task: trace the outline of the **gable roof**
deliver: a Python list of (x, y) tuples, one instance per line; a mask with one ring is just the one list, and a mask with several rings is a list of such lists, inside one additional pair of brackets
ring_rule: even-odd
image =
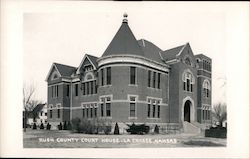
[(95, 68), (99, 67), (98, 66), (97, 61), (98, 57), (87, 54), (86, 54), (88, 57), (90, 61), (91, 61)]
[(160, 53), (163, 59), (164, 60), (168, 61), (176, 58), (176, 56), (178, 56), (184, 48), (186, 45), (182, 45), (168, 50), (166, 50)]
[(76, 71), (77, 75), (78, 74), (80, 73), (80, 69), (82, 65), (86, 58), (88, 59), (90, 63), (94, 66), (95, 69), (97, 69), (98, 65), (97, 61), (98, 57), (87, 54), (86, 53), (82, 60), (79, 66)]
[(143, 56), (143, 52), (140, 47), (136, 39), (128, 25), (124, 20), (121, 26), (116, 34), (107, 48), (103, 54), (102, 57), (111, 55), (128, 54)]
[(151, 42), (144, 39), (140, 39), (142, 40), (138, 40), (138, 44), (139, 44), (141, 48), (144, 53), (144, 56), (149, 59), (159, 62), (163, 63), (160, 53), (161, 51), (162, 53), (162, 50)]
[(61, 75), (62, 76), (71, 76), (73, 72), (74, 73), (76, 71), (76, 67), (74, 67), (62, 64), (56, 63), (54, 63), (56, 67)]

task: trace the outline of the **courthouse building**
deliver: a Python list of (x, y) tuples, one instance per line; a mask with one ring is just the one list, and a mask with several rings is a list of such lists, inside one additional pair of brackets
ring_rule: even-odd
[(127, 14), (125, 14), (121, 26), (105, 51), (101, 57), (85, 54), (80, 64), (76, 67), (66, 65), (57, 63), (53, 63), (46, 79), (48, 86), (48, 122), (54, 124), (65, 121), (69, 121), (77, 117), (83, 120), (104, 119), (110, 120), (113, 124), (117, 122), (120, 128), (127, 123), (144, 123), (151, 126), (157, 125), (163, 128), (166, 128), (172, 125), (181, 130), (186, 127), (197, 127), (211, 123), (211, 89), (212, 84), (211, 77), (212, 62), (210, 58), (202, 54), (194, 54), (189, 43), (173, 48), (166, 50), (162, 50), (150, 41), (143, 39), (137, 40), (133, 34), (128, 24)]

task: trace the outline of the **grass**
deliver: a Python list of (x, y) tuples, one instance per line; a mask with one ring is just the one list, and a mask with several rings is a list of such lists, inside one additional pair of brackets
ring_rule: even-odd
[(23, 147), (26, 148), (150, 148), (165, 147), (163, 148), (172, 147), (183, 147), (206, 146), (226, 146), (226, 139), (205, 138), (205, 137), (195, 135), (185, 134), (163, 135), (159, 134), (155, 135), (151, 134), (143, 135), (93, 135), (87, 134), (73, 133), (69, 131), (64, 130), (60, 131), (56, 130), (34, 130), (28, 129), (23, 135)]
[(196, 141), (190, 140), (192, 141), (184, 142), (185, 145), (189, 145), (192, 146), (190, 145), (195, 146), (214, 146), (212, 147), (225, 146), (222, 144), (220, 144), (209, 141)]

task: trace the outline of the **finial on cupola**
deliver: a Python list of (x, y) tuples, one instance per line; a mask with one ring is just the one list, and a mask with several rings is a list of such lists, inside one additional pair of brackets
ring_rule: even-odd
[(129, 14), (125, 13), (123, 15), (123, 23), (127, 23), (129, 21), (127, 19), (128, 15)]

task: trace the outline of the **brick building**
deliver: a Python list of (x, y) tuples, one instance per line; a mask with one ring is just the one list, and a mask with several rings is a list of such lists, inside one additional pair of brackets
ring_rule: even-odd
[(46, 79), (48, 86), (48, 121), (53, 124), (57, 124), (64, 121), (69, 121), (74, 118), (78, 117), (85, 120), (100, 119), (109, 119), (113, 124), (117, 122), (121, 128), (126, 123), (145, 123), (151, 126), (158, 125), (163, 128), (167, 128), (172, 126), (180, 130), (187, 127), (201, 127), (207, 124), (211, 124), (211, 74), (211, 59), (203, 54), (194, 55), (189, 43), (167, 50), (162, 50), (151, 42), (144, 39), (138, 40), (135, 38), (128, 24), (127, 15), (124, 15), (122, 25), (101, 57), (97, 57), (87, 54), (83, 58), (79, 66), (74, 67), (56, 63), (53, 63)]

